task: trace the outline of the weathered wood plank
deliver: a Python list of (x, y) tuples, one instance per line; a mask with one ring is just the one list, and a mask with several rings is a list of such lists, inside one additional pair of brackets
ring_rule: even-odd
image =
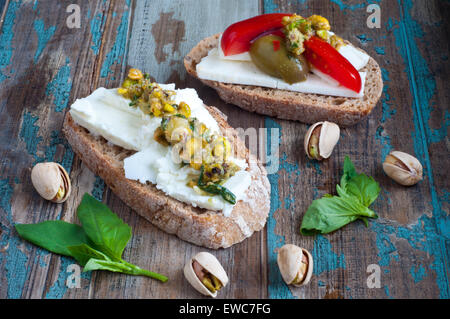
[[(316, 12), (328, 17), (336, 32), (363, 48), (376, 58), (383, 70), (385, 87), (381, 102), (369, 118), (354, 127), (346, 129), (333, 157), (328, 162), (318, 165), (307, 160), (301, 151), (294, 152), (291, 146), (297, 144), (300, 149), (303, 135), (306, 129), (304, 125), (266, 119), (271, 125), (281, 127), (281, 152), (286, 155), (285, 167), (274, 180), (278, 182), (279, 201), (286, 203), (283, 208), (280, 204), (273, 213), (276, 221), (274, 236), (268, 235), (269, 242), (281, 237), (286, 243), (293, 242), (311, 250), (315, 258), (315, 277), (307, 288), (289, 290), (281, 284), (278, 273), (270, 277), (269, 296), (274, 297), (359, 297), (435, 297), (448, 295), (448, 281), (445, 276), (448, 271), (448, 260), (440, 243), (443, 239), (426, 215), (432, 210), (433, 183), (425, 176), (425, 181), (412, 188), (408, 189), (399, 186), (387, 178), (382, 171), (381, 164), (388, 152), (395, 148), (422, 157), (422, 152), (416, 148), (417, 140), (411, 139), (411, 132), (419, 133), (414, 125), (415, 111), (405, 105), (411, 105), (412, 97), (404, 88), (408, 85), (404, 71), (406, 66), (400, 63), (403, 47), (401, 43), (402, 36), (396, 29), (408, 24), (402, 12), (410, 3), (384, 1), (380, 3), (383, 21), (381, 29), (368, 29), (365, 24), (367, 3), (356, 1), (345, 3), (338, 1), (303, 1), (299, 3), (289, 3), (274, 1), (264, 1), (265, 11), (297, 12), (306, 16)], [(381, 196), (373, 205), (380, 217), (377, 221), (371, 221), (368, 230), (360, 224), (355, 223), (331, 235), (308, 238), (298, 234), (301, 217), (312, 200), (326, 193), (335, 193), (334, 186), (339, 180), (343, 159), (346, 154), (350, 155), (357, 168), (375, 177), (383, 189)], [(368, 289), (366, 282), (366, 267), (370, 264), (378, 264), (382, 269), (381, 289)], [(303, 189), (293, 189), (288, 185), (296, 183), (298, 173), (304, 186), (308, 182), (307, 192)], [(444, 104), (436, 107), (442, 111), (446, 108)], [(290, 204), (290, 199), (295, 199), (294, 206)], [(282, 243), (272, 246), (277, 249)], [(269, 243), (269, 265), (271, 255)]]
[[(448, 44), (448, 16), (450, 4), (441, 1), (413, 2), (408, 0), (380, 1), (382, 24), (380, 29), (369, 29), (366, 25), (368, 1), (307, 0), (297, 1), (199, 1), (151, 2), (151, 6), (143, 1), (69, 1), (64, 2), (0, 0), (0, 10), (3, 14), (0, 37), (0, 223), (0, 274), (0, 298), (200, 298), (184, 279), (181, 268), (192, 255), (203, 249), (184, 242), (157, 229), (126, 206), (74, 156), (60, 132), (64, 113), (74, 99), (88, 95), (99, 86), (116, 87), (129, 66), (141, 67), (160, 82), (174, 82), (180, 87), (195, 87), (206, 104), (217, 106), (227, 115), (232, 126), (245, 129), (268, 127), (267, 151), (279, 144), (280, 166), (277, 172), (269, 176), (272, 187), (272, 207), (266, 230), (227, 250), (211, 251), (223, 262), (232, 282), (220, 295), (225, 298), (428, 298), (449, 298), (449, 235), (448, 164), (441, 159), (448, 157)], [(323, 163), (310, 162), (301, 148), (307, 125), (252, 114), (222, 102), (214, 91), (186, 75), (182, 62), (184, 55), (202, 38), (221, 31), (231, 23), (260, 12), (296, 12), (303, 15), (317, 13), (328, 17), (335, 31), (364, 49), (376, 58), (382, 68), (385, 87), (380, 103), (368, 119), (351, 128), (345, 129), (331, 159)], [(102, 200), (133, 228), (133, 239), (124, 252), (125, 259), (169, 276), (171, 280), (166, 285), (150, 279), (103, 272), (82, 274), (81, 289), (68, 289), (65, 283), (67, 266), (75, 261), (48, 253), (21, 240), (13, 228), (14, 223), (61, 219), (75, 222), (75, 209), (85, 191)], [(358, 222), (328, 236), (306, 237), (299, 234), (301, 218), (312, 200), (326, 193), (334, 193), (345, 155), (350, 155), (358, 169), (374, 177), (382, 186), (382, 193), (372, 207), (381, 217), (370, 222), (368, 229)], [(69, 170), (74, 188), (72, 197), (62, 206), (43, 201), (32, 189), (28, 170), (33, 164), (45, 160), (59, 161)], [(315, 259), (313, 280), (306, 288), (290, 288), (282, 282), (276, 263), (276, 251), (283, 243), (294, 243), (311, 250)], [(417, 156), (424, 165), (424, 181), (411, 188), (402, 187), (385, 177), (380, 164), (391, 149), (399, 149)], [(74, 29), (66, 27), (67, 5), (77, 3), (81, 10), (81, 27)], [(381, 288), (369, 289), (366, 284), (368, 264), (380, 265), (381, 272)]]
[[(74, 220), (75, 208), (84, 192), (99, 191), (103, 186), (93, 174), (78, 161), (74, 161), (73, 153), (61, 133), (63, 116), (71, 99), (71, 92), (78, 97), (87, 95), (97, 86), (95, 72), (98, 56), (98, 36), (104, 26), (101, 22), (97, 24), (95, 19), (108, 8), (109, 3), (79, 2), (81, 17), (80, 28), (69, 29), (66, 24), (66, 8), (71, 2), (48, 6), (46, 2), (32, 2), (10, 1), (5, 14), (1, 37), (3, 53), (0, 78), (2, 83), (0, 115), (2, 143), (0, 147), (2, 162), (1, 188), (2, 207), (6, 213), (0, 215), (2, 228), (0, 264), (6, 275), (1, 278), (0, 296), (11, 298), (61, 298), (67, 290), (65, 283), (67, 266), (74, 261), (69, 258), (60, 258), (19, 239), (13, 228), (13, 223), (28, 223), (54, 219)], [(71, 197), (64, 205), (56, 205), (42, 200), (33, 190), (29, 176), (29, 167), (40, 161), (58, 161), (71, 173), (73, 192)], [(89, 291), (87, 287), (80, 296), (87, 297)]]

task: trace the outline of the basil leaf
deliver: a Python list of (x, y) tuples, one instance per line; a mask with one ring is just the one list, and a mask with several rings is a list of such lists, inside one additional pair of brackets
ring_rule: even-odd
[(361, 204), (368, 207), (373, 203), (378, 196), (380, 191), (380, 188), (377, 182), (371, 177), (369, 177), (364, 174), (359, 174), (350, 179), (346, 184), (346, 188), (344, 189), (337, 185), (336, 190), (341, 197), (346, 195), (355, 197)]
[(364, 174), (357, 174), (353, 165), (351, 161), (347, 155), (344, 162), (344, 172), (341, 181), (340, 185), (335, 186), (339, 196), (344, 197), (347, 195), (356, 197), (360, 203), (368, 207), (373, 203), (378, 196), (380, 191), (380, 188), (377, 182), (371, 177), (369, 177)]
[(86, 193), (83, 198), (77, 210), (78, 218), (80, 219), (83, 228), (87, 235), (101, 251), (111, 258), (116, 260), (120, 260), (124, 249), (131, 237), (131, 228), (125, 223), (105, 205), (90, 195)]
[(81, 245), (72, 246), (68, 246), (67, 248), (70, 252), (72, 257), (76, 259), (78, 263), (83, 266), (92, 258), (103, 260), (110, 260), (106, 255), (99, 251), (85, 244), (81, 244)]
[(379, 194), (380, 188), (377, 182), (371, 177), (357, 173), (353, 164), (347, 155), (344, 162), (343, 175), (341, 178), (340, 185), (336, 186), (338, 196), (325, 195), (320, 199), (314, 200), (303, 217), (300, 232), (305, 235), (313, 235), (319, 233), (326, 234), (338, 229), (355, 220), (361, 219), (367, 227), (368, 223), (367, 218), (376, 218), (378, 217), (368, 206), (373, 203)]
[(95, 270), (106, 270), (114, 272), (118, 272), (133, 275), (141, 275), (149, 277), (165, 282), (169, 279), (163, 275), (151, 272), (147, 270), (139, 268), (138, 266), (124, 262), (118, 262), (107, 260), (102, 260), (91, 258), (86, 264), (83, 270), (85, 272)]
[(123, 263), (109, 260), (104, 260), (93, 258), (91, 258), (85, 265), (83, 269), (83, 273), (84, 272), (96, 270), (106, 270), (116, 272), (126, 273), (129, 274), (132, 270), (130, 267)]
[(336, 230), (358, 219), (362, 219), (366, 217), (376, 218), (377, 216), (373, 211), (360, 203), (352, 197), (343, 198), (338, 196), (331, 197), (325, 197), (313, 201), (303, 218), (300, 231), (304, 235), (313, 235), (318, 233), (325, 234)]
[(46, 221), (35, 224), (16, 224), (15, 227), (20, 236), (30, 242), (45, 249), (55, 253), (67, 256), (72, 256), (72, 252), (66, 247), (71, 246), (84, 244), (89, 245), (90, 241), (86, 234), (81, 226), (57, 220), (58, 221)]

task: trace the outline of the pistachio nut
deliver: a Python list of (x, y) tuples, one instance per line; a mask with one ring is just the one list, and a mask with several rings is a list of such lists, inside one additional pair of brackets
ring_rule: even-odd
[(409, 186), (413, 185), (422, 180), (423, 169), (421, 163), (414, 157), (406, 153), (398, 151), (392, 151), (386, 158), (383, 164), (383, 169), (386, 174), (395, 181), (400, 184), (405, 186)]
[(225, 271), (216, 257), (209, 253), (205, 252), (200, 252), (190, 259), (184, 268), (184, 274), (189, 283), (198, 291), (204, 295), (213, 297), (217, 297), (217, 292), (228, 283), (228, 278)]
[(322, 160), (330, 157), (333, 150), (335, 146), (338, 142), (340, 135), (340, 130), (338, 125), (334, 123), (325, 121), (323, 122), (318, 122), (312, 125), (308, 130), (305, 136), (304, 143), (305, 152), (310, 159)]
[(34, 187), (39, 194), (45, 199), (57, 203), (62, 203), (67, 199), (71, 191), (71, 185), (69, 175), (60, 164), (51, 162), (50, 162), (36, 164), (31, 171), (31, 180)]
[(293, 285), (299, 287), (308, 284), (312, 276), (313, 268), (313, 259), (311, 254), (305, 249), (292, 244), (286, 244), (280, 248), (278, 252), (277, 261), (283, 280), (289, 285)]

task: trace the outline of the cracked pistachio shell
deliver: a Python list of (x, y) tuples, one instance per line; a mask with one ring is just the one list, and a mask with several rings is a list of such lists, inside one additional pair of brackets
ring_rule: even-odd
[(406, 153), (398, 151), (392, 151), (386, 158), (383, 164), (383, 169), (388, 176), (398, 183), (405, 186), (409, 186), (413, 185), (422, 180), (423, 176), (423, 169), (421, 163), (414, 157)]
[(31, 172), (31, 180), (34, 187), (39, 194), (45, 199), (53, 202), (60, 203), (64, 202), (70, 194), (71, 190), (71, 185), (69, 176), (63, 167), (57, 163), (51, 162), (44, 163), (40, 163), (34, 166)]
[(188, 263), (184, 266), (184, 274), (189, 283), (198, 291), (202, 294), (207, 296), (216, 297), (217, 295), (217, 291), (213, 293), (209, 290), (204, 285), (197, 276), (192, 266), (193, 261), (197, 261), (203, 268), (217, 278), (221, 283), (223, 288), (226, 286), (229, 280), (227, 275), (225, 271), (220, 263), (215, 256), (209, 253), (205, 252), (200, 252), (190, 259)]
[[(277, 262), (283, 279), (287, 284), (292, 285), (299, 287), (308, 284), (312, 276), (313, 268), (313, 258), (311, 254), (305, 249), (292, 244), (287, 244), (279, 249), (277, 257)], [(302, 282), (298, 284), (293, 283), (298, 274), (300, 270), (301, 264), (303, 261), (303, 256), (305, 256), (307, 261), (306, 273), (304, 273), (304, 278)]]
[[(325, 121), (323, 122), (318, 122), (312, 125), (308, 130), (305, 136), (304, 143), (305, 152), (310, 159), (322, 160), (330, 157), (334, 148), (339, 140), (340, 134), (340, 130), (338, 125), (334, 123)], [(313, 132), (319, 125), (321, 128), (317, 148), (318, 146), (318, 156), (316, 157), (309, 153), (309, 147), (311, 139)]]

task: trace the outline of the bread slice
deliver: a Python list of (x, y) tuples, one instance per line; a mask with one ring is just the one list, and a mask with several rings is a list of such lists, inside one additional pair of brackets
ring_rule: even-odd
[(229, 84), (215, 81), (204, 80), (197, 77), (196, 66), (208, 53), (212, 48), (218, 47), (219, 34), (201, 40), (185, 57), (184, 62), (185, 68), (189, 74), (197, 78), (205, 84), (215, 89), (225, 102), (234, 104), (248, 111), (262, 114), (283, 119), (295, 120), (306, 123), (313, 123), (325, 120), (337, 123), (341, 126), (349, 126), (356, 123), (368, 115), (376, 105), (382, 93), (383, 86), (381, 70), (376, 61), (372, 57), (362, 70), (367, 72), (364, 94), (363, 98), (353, 98), (337, 97), (314, 94), (309, 94), (248, 85)]
[(228, 247), (241, 241), (250, 236), (254, 232), (263, 229), (270, 209), (270, 186), (265, 169), (249, 151), (238, 137), (237, 132), (228, 125), (223, 114), (217, 108), (205, 106), (217, 121), (223, 133), (229, 140), (237, 153), (236, 157), (246, 159), (248, 166), (247, 170), (251, 174), (252, 182), (245, 195), (246, 200), (237, 202), (228, 218), (220, 212), (216, 212), (196, 207), (179, 201), (166, 195), (152, 184), (144, 184), (125, 178), (122, 160), (136, 152), (113, 145), (101, 137), (97, 137), (91, 134), (84, 128), (75, 123), (69, 112), (66, 115), (63, 128), (66, 137), (72, 148), (81, 159), (95, 174), (99, 175), (118, 197), (139, 214), (167, 233), (174, 234), (186, 241), (202, 246), (215, 249)]

